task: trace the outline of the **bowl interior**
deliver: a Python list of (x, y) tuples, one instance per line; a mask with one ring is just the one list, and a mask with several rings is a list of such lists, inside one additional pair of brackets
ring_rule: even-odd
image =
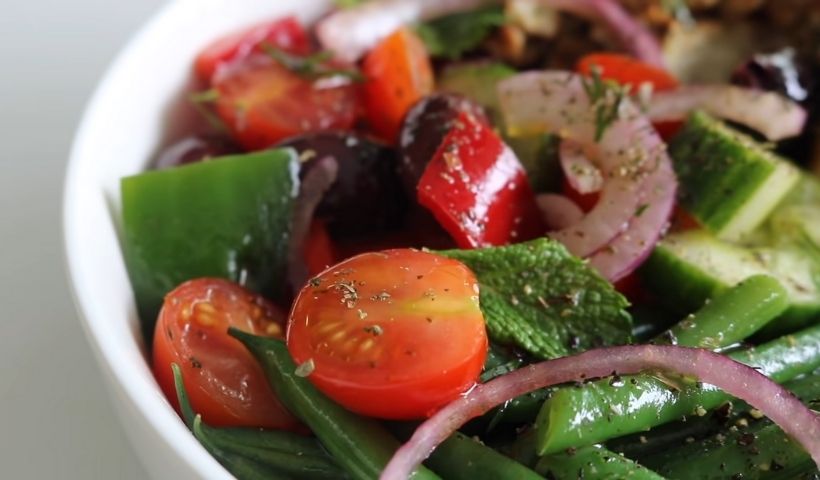
[(231, 478), (193, 438), (163, 396), (151, 373), (139, 331), (133, 295), (126, 272), (118, 238), (120, 202), (119, 179), (142, 170), (159, 146), (191, 129), (196, 122), (184, 94), (192, 87), (191, 70), (193, 58), (200, 49), (218, 36), (257, 22), (292, 14), (309, 23), (328, 7), (328, 0), (178, 0), (167, 5), (134, 37), (108, 70), (87, 107), (71, 152), (64, 193), (64, 224), (65, 246), (70, 279), (83, 326), (111, 388), (116, 408), (141, 459), (153, 475), (164, 478)]

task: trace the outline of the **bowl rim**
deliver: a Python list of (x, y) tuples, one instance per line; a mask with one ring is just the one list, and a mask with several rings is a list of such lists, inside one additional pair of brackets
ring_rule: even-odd
[[(183, 0), (175, 0), (164, 3), (134, 32), (109, 63), (95, 85), (94, 90), (84, 108), (72, 140), (62, 188), (62, 225), (63, 261), (73, 302), (83, 331), (103, 374), (107, 377), (106, 388), (119, 417), (129, 413), (136, 413), (139, 421), (144, 422), (154, 439), (161, 443), (153, 449), (163, 448), (188, 466), (188, 474), (193, 473), (202, 478), (234, 478), (206, 450), (193, 436), (162, 394), (153, 376), (121, 374), (133, 367), (120, 342), (107, 341), (106, 336), (113, 328), (95, 315), (92, 296), (87, 287), (88, 281), (83, 262), (86, 254), (80, 241), (80, 220), (82, 202), (78, 200), (78, 189), (86, 187), (95, 163), (92, 158), (86, 157), (86, 151), (93, 151), (94, 136), (99, 123), (101, 107), (108, 101), (115, 84), (120, 81), (126, 66), (145, 48), (146, 40), (184, 14), (184, 10), (191, 2)], [(132, 447), (147, 470), (151, 473), (151, 461), (139, 446), (139, 442), (128, 428), (124, 429)], [(136, 340), (128, 347), (138, 350), (141, 356), (149, 363)], [(120, 425), (125, 426), (120, 417)]]

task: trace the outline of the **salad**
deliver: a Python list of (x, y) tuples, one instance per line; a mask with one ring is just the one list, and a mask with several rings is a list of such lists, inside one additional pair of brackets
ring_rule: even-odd
[(311, 26), (289, 16), (266, 20), (207, 45), (191, 65), (199, 87), (188, 96), (203, 122), (159, 152), (148, 170), (121, 181), (123, 249), (154, 374), (164, 394), (202, 445), (236, 478), (377, 479), (561, 479), (818, 478), (820, 472), (820, 287), (820, 139), (820, 88), (811, 83), (820, 69), (820, 9), (812, 2), (552, 0), (346, 0)]

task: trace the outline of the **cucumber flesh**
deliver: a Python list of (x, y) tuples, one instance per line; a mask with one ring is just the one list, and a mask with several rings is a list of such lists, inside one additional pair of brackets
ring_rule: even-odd
[(790, 306), (784, 315), (763, 329), (758, 336), (768, 337), (794, 330), (811, 323), (820, 313), (820, 266), (802, 249), (795, 246), (763, 247), (748, 248), (722, 241), (704, 230), (693, 230), (668, 235), (656, 248), (650, 258), (641, 269), (641, 275), (647, 280), (646, 284), (656, 292), (665, 304), (681, 313), (688, 313), (697, 309), (711, 297), (755, 274), (768, 274), (778, 279), (789, 294)]
[(742, 241), (760, 226), (781, 201), (794, 187), (800, 178), (799, 169), (786, 160), (776, 155), (754, 140), (704, 113), (695, 111), (690, 117), (683, 129), (670, 143), (670, 150), (681, 185), (682, 196), (681, 200), (685, 208), (709, 230), (722, 240)]

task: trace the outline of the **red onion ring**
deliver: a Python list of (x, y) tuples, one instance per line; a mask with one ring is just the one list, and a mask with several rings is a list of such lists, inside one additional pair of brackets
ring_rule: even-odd
[(550, 193), (536, 195), (536, 203), (547, 226), (552, 229), (560, 229), (568, 227), (578, 222), (583, 218), (584, 214), (583, 210), (574, 202), (569, 198), (563, 195)]
[(697, 378), (702, 382), (712, 384), (745, 401), (765, 414), (805, 448), (820, 467), (820, 416), (801, 403), (794, 395), (753, 368), (708, 350), (673, 346), (640, 345), (595, 349), (574, 356), (545, 361), (527, 366), (478, 386), (463, 397), (447, 405), (418, 427), (411, 439), (397, 451), (381, 475), (380, 480), (404, 480), (443, 441), (470, 419), (480, 416), (495, 407), (533, 390), (558, 384), (608, 376), (616, 372), (621, 375), (652, 371), (663, 371)]
[(700, 85), (698, 86), (681, 86), (676, 89), (654, 93), (648, 105), (647, 114), (652, 121), (672, 121), (684, 119), (692, 110), (702, 109), (713, 115), (745, 125), (756, 130), (773, 142), (798, 135), (802, 132), (807, 116), (806, 111), (798, 104), (778, 93), (730, 85)]
[[(651, 124), (627, 98), (621, 99), (619, 114), (597, 142), (595, 132), (595, 111), (585, 90), (582, 77), (568, 72), (530, 72), (514, 76), (499, 83), (498, 87), (502, 113), (510, 133), (519, 133), (552, 131), (583, 146), (586, 154), (606, 176), (599, 203), (583, 219), (570, 227), (551, 233), (551, 237), (562, 242), (576, 256), (587, 257), (599, 251), (627, 230), (633, 223), (641, 226), (641, 242), (626, 242), (640, 250), (623, 256), (612, 256), (623, 263), (611, 265), (610, 271), (620, 274), (635, 267), (635, 259), (646, 255), (653, 247), (651, 228), (656, 228), (655, 237), (661, 233), (664, 224), (657, 220), (667, 211), (665, 207), (673, 201), (677, 185), (665, 145)], [(651, 198), (658, 208), (651, 209), (651, 214), (643, 218), (641, 197)], [(650, 184), (657, 193), (650, 196), (645, 192)]]
[(572, 188), (579, 193), (584, 194), (594, 193), (600, 191), (603, 185), (604, 180), (600, 170), (592, 163), (583, 151), (583, 146), (571, 140), (565, 139), (560, 144), (559, 151), (560, 163), (565, 177)]
[[(337, 58), (343, 61), (354, 62), (372, 48), (382, 39), (403, 25), (431, 19), (453, 13), (469, 11), (483, 6), (504, 3), (500, 0), (379, 0), (369, 2), (354, 8), (336, 11), (318, 23), (316, 32), (322, 46), (332, 51)], [(617, 0), (538, 0), (544, 6), (574, 14), (592, 21), (596, 21), (606, 24), (626, 49), (642, 61), (659, 66), (663, 65), (662, 49), (653, 34), (626, 11)]]
[(289, 244), (288, 267), (288, 280), (295, 293), (305, 284), (309, 276), (307, 267), (304, 260), (304, 246), (315, 211), (325, 194), (336, 181), (338, 174), (338, 163), (335, 158), (329, 156), (317, 160), (315, 164), (303, 177), (299, 186), (299, 192), (294, 204), (291, 220), (291, 232)]

